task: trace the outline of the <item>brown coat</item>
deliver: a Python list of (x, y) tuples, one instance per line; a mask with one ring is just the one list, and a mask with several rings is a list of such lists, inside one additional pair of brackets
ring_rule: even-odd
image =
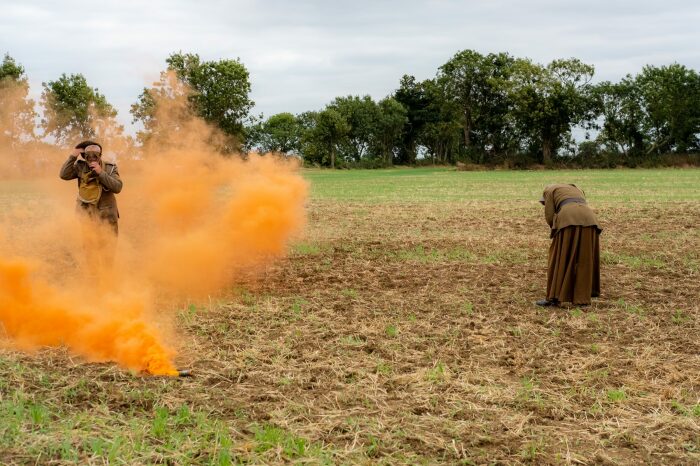
[[(119, 193), (122, 189), (123, 184), (118, 171), (116, 164), (112, 163), (105, 163), (104, 168), (98, 177), (103, 189), (101, 196), (97, 204), (96, 208), (99, 213), (99, 218), (111, 224), (116, 225), (119, 215), (115, 194)], [(79, 160), (72, 154), (62, 166), (60, 172), (60, 178), (66, 180), (79, 179), (82, 174), (91, 170), (85, 161)], [(77, 203), (79, 208), (89, 209), (91, 206), (82, 202), (78, 198)]]
[[(597, 218), (595, 214), (586, 203), (584, 192), (574, 185), (568, 184), (552, 184), (545, 188), (543, 195), (545, 210), (545, 218), (551, 229), (551, 235), (552, 239), (558, 231), (569, 226), (594, 226), (599, 232), (603, 230), (599, 226)], [(573, 202), (568, 202), (563, 205), (561, 204), (568, 199), (579, 199)]]

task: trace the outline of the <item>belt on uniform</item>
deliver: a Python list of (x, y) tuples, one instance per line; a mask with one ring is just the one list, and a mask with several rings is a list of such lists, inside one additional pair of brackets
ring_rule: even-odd
[(586, 200), (583, 198), (569, 198), (560, 202), (557, 208), (557, 212), (565, 205), (571, 203), (586, 204)]

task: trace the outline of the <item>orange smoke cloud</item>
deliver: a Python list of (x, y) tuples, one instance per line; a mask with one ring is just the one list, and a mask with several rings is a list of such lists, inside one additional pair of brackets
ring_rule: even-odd
[[(39, 196), (49, 207), (40, 202), (28, 211), (21, 201), (7, 208), (0, 191), (0, 211), (7, 211), (0, 223), (0, 291), (0, 321), (13, 346), (26, 351), (42, 346), (64, 345), (89, 361), (114, 361), (125, 368), (154, 374), (175, 375), (174, 352), (162, 327), (173, 318), (167, 311), (154, 305), (155, 297), (190, 299), (216, 294), (234, 284), (242, 272), (256, 271), (285, 254), (289, 240), (304, 228), (307, 185), (292, 162), (272, 156), (224, 157), (214, 149), (226, 138), (187, 109), (186, 91), (179, 87), (173, 92), (163, 92), (157, 98), (152, 138), (145, 145), (142, 158), (120, 159), (119, 168), (125, 189), (117, 196), (121, 218), (115, 263), (95, 268), (94, 257), (102, 255), (111, 247), (99, 228), (82, 226), (74, 213), (75, 182), (64, 182), (56, 177), (44, 182)], [(181, 86), (171, 80), (168, 86)]]
[(73, 296), (75, 290), (63, 291), (47, 283), (32, 278), (26, 260), (11, 260), (3, 259), (0, 263), (0, 295), (2, 302), (0, 309), (0, 319), (6, 333), (12, 337), (14, 345), (21, 349), (29, 350), (42, 346), (52, 346), (65, 345), (76, 353), (85, 357), (90, 361), (116, 361), (128, 369), (148, 371), (153, 374), (176, 375), (177, 371), (171, 361), (172, 351), (162, 345), (157, 331), (144, 320), (143, 301), (127, 301), (115, 296), (93, 295), (88, 288), (81, 297)]
[(173, 154), (153, 162), (147, 171), (167, 175), (163, 177), (146, 175), (144, 179), (144, 191), (151, 194), (149, 212), (153, 212), (153, 218), (140, 220), (151, 225), (142, 257), (146, 274), (144, 279), (170, 291), (199, 296), (213, 292), (234, 279), (237, 271), (266, 262), (267, 258), (283, 255), (290, 233), (298, 231), (303, 224), (306, 183), (292, 171), (294, 166), (270, 157), (252, 156), (246, 161), (227, 159), (209, 154), (190, 153), (185, 155)]

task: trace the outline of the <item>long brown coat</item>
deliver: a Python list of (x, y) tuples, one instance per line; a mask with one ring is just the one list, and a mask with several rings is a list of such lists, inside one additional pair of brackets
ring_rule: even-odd
[[(98, 177), (103, 189), (101, 196), (96, 206), (84, 203), (77, 199), (78, 208), (86, 210), (91, 214), (97, 214), (99, 219), (112, 225), (116, 230), (119, 214), (115, 194), (121, 192), (123, 185), (116, 164), (112, 163), (105, 163), (103, 170)], [(60, 178), (66, 180), (79, 179), (81, 175), (91, 170), (87, 163), (73, 155), (71, 155), (62, 166), (60, 172)], [(95, 213), (90, 211), (95, 208)]]
[(584, 192), (574, 185), (562, 184), (554, 184), (546, 187), (543, 194), (543, 202), (545, 206), (545, 218), (551, 229), (552, 241), (549, 252), (547, 286), (547, 299), (584, 305), (591, 303), (591, 297), (600, 296), (600, 280), (599, 235), (601, 231), (596, 215), (587, 204)]

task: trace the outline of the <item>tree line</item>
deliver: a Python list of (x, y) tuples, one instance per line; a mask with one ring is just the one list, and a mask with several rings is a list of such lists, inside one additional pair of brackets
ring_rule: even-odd
[[(177, 52), (168, 57), (159, 81), (144, 89), (130, 109), (133, 120), (141, 128), (134, 138), (126, 138), (135, 151), (157, 135), (163, 116), (157, 113), (157, 99), (179, 92), (169, 80), (174, 79), (188, 87), (186, 98), (192, 111), (221, 130), (226, 137), (220, 148), (229, 153), (256, 151), (299, 155), (309, 165), (337, 167), (373, 167), (424, 163), (453, 164), (457, 162), (522, 167), (534, 164), (596, 166), (655, 164), (670, 156), (684, 157), (689, 163), (697, 163), (700, 150), (700, 73), (677, 63), (665, 66), (646, 66), (636, 75), (629, 74), (617, 82), (593, 82), (594, 67), (575, 58), (554, 60), (546, 65), (505, 53), (482, 54), (472, 50), (459, 51), (437, 70), (435, 77), (421, 81), (404, 74), (394, 92), (377, 102), (369, 96), (352, 95), (336, 97), (322, 109), (295, 114), (286, 112), (264, 117), (250, 114), (255, 103), (250, 99), (250, 75), (241, 60), (204, 61), (196, 54)], [(48, 137), (62, 145), (81, 137), (123, 136), (123, 128), (115, 122), (116, 111), (99, 90), (90, 86), (82, 74), (65, 74), (42, 85), (40, 119), (28, 94), (28, 81), (23, 67), (7, 54), (0, 68), (0, 144), (16, 145)]]

